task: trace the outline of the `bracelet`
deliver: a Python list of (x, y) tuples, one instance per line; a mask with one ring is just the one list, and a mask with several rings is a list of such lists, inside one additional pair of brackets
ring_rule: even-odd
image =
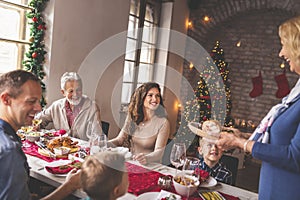
[(244, 144), (243, 145), (243, 149), (246, 154), (247, 152), (247, 146), (250, 141), (251, 140), (246, 140)]

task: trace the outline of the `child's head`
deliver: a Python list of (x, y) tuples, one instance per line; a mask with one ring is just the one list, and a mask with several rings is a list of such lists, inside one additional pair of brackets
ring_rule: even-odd
[(198, 150), (199, 154), (203, 156), (205, 162), (208, 164), (207, 161), (211, 162), (215, 162), (217, 163), (222, 156), (223, 152), (223, 151), (218, 148), (215, 144), (215, 142), (217, 141), (204, 138), (200, 138), (199, 141), (199, 145)]
[[(216, 140), (206, 139), (208, 138), (201, 138), (200, 136), (199, 141), (199, 145), (198, 150), (199, 154), (203, 156), (204, 162), (211, 167), (213, 167), (220, 159), (222, 157), (223, 151), (219, 149), (218, 148), (215, 144)], [(212, 120), (208, 120), (210, 121), (205, 121), (202, 126), (202, 130), (206, 132), (208, 134), (212, 136), (219, 137), (219, 135), (221, 131), (221, 127), (218, 121)]]
[(110, 200), (115, 199), (123, 195), (127, 192), (128, 186), (128, 176), (126, 171), (125, 173), (125, 160), (124, 156), (114, 152), (102, 152), (89, 156), (82, 166), (81, 180), (81, 184), (83, 189), (88, 195), (91, 199), (96, 200)]

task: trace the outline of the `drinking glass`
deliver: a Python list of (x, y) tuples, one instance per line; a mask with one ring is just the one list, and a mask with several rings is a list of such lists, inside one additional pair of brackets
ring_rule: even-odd
[(184, 174), (188, 175), (192, 175), (194, 171), (198, 166), (200, 163), (200, 159), (195, 157), (187, 157), (184, 162), (182, 170)]
[(186, 158), (186, 147), (184, 143), (175, 143), (172, 148), (171, 150), (170, 159), (171, 164), (176, 167), (175, 177), (177, 174), (177, 169), (182, 166), (183, 166), (185, 158)]
[(98, 136), (98, 144), (100, 148), (100, 151), (105, 151), (107, 148), (107, 138), (105, 134), (102, 134)]
[[(194, 157), (186, 157), (186, 159), (184, 161), (183, 168), (182, 166), (183, 177), (185, 177), (187, 175), (191, 176), (192, 175), (194, 170), (198, 165), (200, 161), (198, 158)], [(195, 186), (191, 185), (191, 182), (185, 180), (188, 180), (184, 178), (182, 180), (184, 181), (186, 186), (188, 187), (187, 190), (187, 199), (189, 199), (190, 193), (191, 188), (189, 187), (193, 187)]]
[(106, 135), (102, 134), (101, 135), (97, 135), (90, 138), (90, 153), (91, 155), (95, 154), (99, 152), (105, 151), (107, 148), (107, 139)]

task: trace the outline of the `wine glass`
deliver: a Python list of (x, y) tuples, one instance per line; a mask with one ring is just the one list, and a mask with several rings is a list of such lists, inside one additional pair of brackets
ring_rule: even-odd
[(176, 169), (175, 176), (177, 175), (177, 169), (182, 166), (183, 166), (185, 158), (186, 158), (186, 147), (184, 143), (174, 143), (174, 144), (171, 151), (170, 157), (170, 161), (173, 166), (175, 166)]

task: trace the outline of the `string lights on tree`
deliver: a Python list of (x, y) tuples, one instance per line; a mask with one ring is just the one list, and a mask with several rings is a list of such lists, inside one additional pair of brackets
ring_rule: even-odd
[(45, 55), (47, 52), (45, 51), (44, 36), (46, 29), (46, 25), (44, 21), (43, 14), (44, 8), (45, 10), (46, 5), (49, 0), (33, 0), (28, 4), (32, 9), (26, 15), (29, 22), (28, 23), (30, 27), (30, 45), (29, 49), (25, 54), (26, 58), (23, 62), (24, 70), (30, 71), (34, 74), (41, 80), (41, 84), (43, 93), (41, 101), (41, 105), (43, 108), (46, 104), (45, 95), (46, 88), (43, 80), (45, 76), (44, 67), (43, 67), (45, 60)]
[[(233, 118), (231, 116), (231, 107), (232, 109), (229, 74), (228, 64), (225, 60), (224, 50), (220, 46), (220, 42), (216, 41), (215, 45), (211, 51), (211, 58), (207, 58), (206, 64), (203, 69), (200, 73), (198, 84), (194, 91), (194, 98), (185, 102), (183, 109), (180, 128), (177, 134), (176, 138), (192, 138), (187, 135), (194, 135), (188, 127), (188, 122), (199, 122), (200, 124), (205, 121), (211, 119), (221, 119), (225, 117), (224, 126), (233, 126), (234, 124)], [(198, 138), (196, 135), (193, 142), (189, 147), (189, 151), (194, 152), (198, 144)], [(212, 109), (214, 109), (217, 107), (226, 108), (225, 110), (223, 109), (217, 110), (217, 112), (212, 113)], [(220, 75), (224, 85), (224, 87), (220, 87), (219, 81)], [(191, 141), (182, 141), (189, 145), (190, 142)], [(218, 100), (226, 98), (226, 101), (220, 101)], [(227, 105), (219, 105), (223, 103)], [(226, 97), (223, 97), (225, 93)], [(218, 70), (214, 69), (217, 67)]]

